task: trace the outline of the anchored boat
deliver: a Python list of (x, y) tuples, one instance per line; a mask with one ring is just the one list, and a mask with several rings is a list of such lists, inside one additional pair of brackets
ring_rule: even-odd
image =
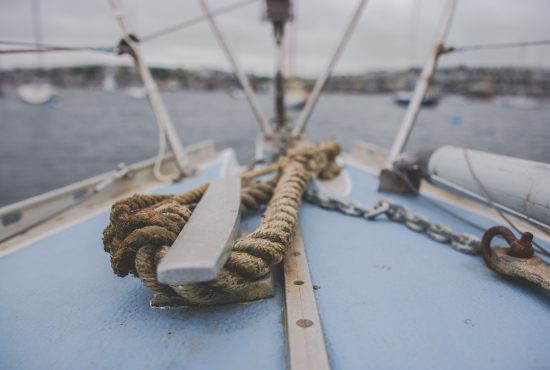
[[(43, 76), (36, 76), (36, 81), (20, 85), (17, 90), (18, 95), (23, 102), (33, 105), (40, 105), (53, 106), (55, 103), (55, 92), (53, 88)], [(35, 45), (40, 45), (42, 42), (42, 28), (40, 2), (37, 0), (32, 0), (32, 15), (34, 39)], [(39, 75), (40, 75), (44, 68), (44, 62), (42, 52), (37, 52), (36, 54), (39, 71)]]
[(24, 102), (28, 104), (39, 105), (49, 105), (53, 103), (55, 96), (54, 91), (50, 84), (44, 83), (34, 83), (30, 84), (25, 84), (20, 86), (17, 91), (19, 96)]
[[(394, 96), (394, 103), (400, 106), (405, 106), (405, 107), (409, 105), (413, 95), (413, 93), (409, 91), (398, 91)], [(433, 93), (429, 94), (427, 93), (423, 99), (421, 104), (426, 107), (430, 107), (435, 106), (439, 103), (440, 97), (439, 95)]]
[[(358, 142), (350, 152), (342, 152), (337, 142), (311, 143), (304, 139), (305, 125), (333, 68), (367, 2), (360, 0), (344, 35), (295, 123), (290, 127), (285, 115), (281, 65), (277, 67), (276, 119), (270, 123), (205, 0), (200, 1), (202, 11), (229, 60), (263, 132), (256, 147), (257, 160), (246, 167), (239, 164), (232, 148), (217, 153), (210, 141), (183, 148), (141, 53), (139, 43), (129, 30), (118, 0), (109, 0), (123, 34), (117, 50), (133, 57), (155, 115), (161, 138), (159, 155), (0, 209), (0, 293), (2, 368), (113, 368), (268, 369), (459, 368), (534, 369), (548, 366), (550, 268), (548, 264), (550, 165), (447, 146), (428, 154), (412, 156), (403, 153), (444, 43), (457, 1), (451, 0), (446, 7), (439, 36), (419, 80), (400, 129), (389, 152), (370, 143)], [(282, 46), (285, 23), (293, 18), (290, 1), (265, 1), (264, 18), (273, 23), (277, 48)], [(173, 152), (164, 154), (167, 139)]]
[(286, 103), (285, 106), (287, 110), (294, 110), (298, 111), (304, 108), (307, 102), (308, 98), (308, 94), (304, 87), (299, 83), (291, 80), (286, 83), (287, 89), (285, 93), (285, 99)]

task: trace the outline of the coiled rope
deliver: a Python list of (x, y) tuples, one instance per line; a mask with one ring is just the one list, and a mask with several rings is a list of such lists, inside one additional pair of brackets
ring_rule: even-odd
[[(334, 161), (341, 148), (334, 142), (325, 142), (313, 145), (300, 142), (284, 156), (280, 157), (276, 164), (263, 171), (251, 171), (243, 175), (243, 188), (241, 192), (241, 212), (245, 215), (259, 210), (263, 205), (268, 204), (258, 229), (236, 242), (222, 270), (216, 279), (210, 282), (179, 285), (164, 285), (157, 281), (156, 268), (185, 225), (208, 186), (204, 184), (192, 190), (179, 195), (135, 195), (114, 204), (111, 211), (110, 222), (103, 234), (104, 249), (111, 255), (112, 270), (119, 276), (125, 276), (130, 273), (138, 277), (155, 295), (154, 301), (178, 305), (193, 304), (210, 304), (223, 301), (248, 285), (269, 274), (272, 265), (280, 263), (288, 250), (294, 237), (302, 196), (310, 181), (316, 178), (331, 178), (337, 175), (340, 169)], [(256, 177), (270, 170), (277, 172), (271, 179), (259, 182), (250, 182)]]

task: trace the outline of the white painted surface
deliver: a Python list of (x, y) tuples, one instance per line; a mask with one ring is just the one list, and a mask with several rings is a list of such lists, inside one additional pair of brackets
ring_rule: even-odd
[(428, 169), (430, 174), (441, 178), (446, 181), (472, 192), (485, 197), (484, 190), (478, 183), (468, 166), (465, 154), (466, 149), (474, 173), (493, 201), (550, 226), (550, 168), (549, 164), (542, 163), (450, 146), (445, 146), (435, 151), (429, 160)]
[(239, 176), (223, 177), (211, 182), (206, 192), (194, 210), (189, 220), (174, 242), (172, 246), (157, 268), (158, 281), (165, 284), (183, 284), (209, 281), (216, 278), (230, 253), (239, 225), (241, 180)]
[(347, 170), (343, 168), (339, 175), (331, 179), (327, 180), (323, 180), (315, 179), (314, 182), (321, 192), (331, 196), (338, 197), (343, 197), (347, 196), (351, 193), (352, 189), (352, 182)]
[(44, 83), (33, 83), (21, 85), (18, 89), (18, 94), (21, 99), (26, 103), (36, 105), (41, 105), (47, 103), (55, 94), (53, 89), (50, 84)]

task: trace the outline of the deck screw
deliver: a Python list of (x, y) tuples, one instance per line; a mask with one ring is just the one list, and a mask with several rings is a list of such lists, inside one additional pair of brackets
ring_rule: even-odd
[(300, 319), (296, 321), (296, 323), (297, 325), (303, 328), (307, 328), (313, 326), (314, 322), (308, 319)]

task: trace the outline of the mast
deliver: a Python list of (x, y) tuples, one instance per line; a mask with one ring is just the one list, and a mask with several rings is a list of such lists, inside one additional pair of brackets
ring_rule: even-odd
[(276, 52), (274, 85), (275, 87), (275, 118), (276, 132), (284, 136), (286, 135), (287, 125), (287, 121), (285, 107), (285, 77), (283, 72), (284, 64), (284, 45), (285, 25), (287, 21), (292, 21), (293, 17), (291, 0), (266, 0), (264, 19), (272, 23), (275, 41)]

